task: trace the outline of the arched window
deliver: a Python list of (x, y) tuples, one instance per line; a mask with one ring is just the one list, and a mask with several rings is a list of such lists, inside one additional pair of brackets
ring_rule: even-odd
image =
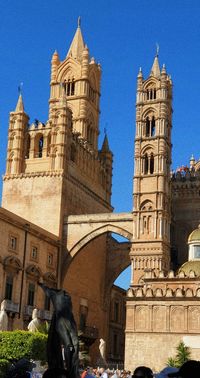
[(41, 136), (39, 140), (38, 149), (38, 157), (41, 158), (42, 157), (43, 145), (43, 136)]
[(145, 126), (146, 124), (145, 135), (147, 137), (151, 137), (155, 136), (156, 126), (155, 118), (154, 116), (150, 117), (148, 116), (146, 117), (146, 121)]

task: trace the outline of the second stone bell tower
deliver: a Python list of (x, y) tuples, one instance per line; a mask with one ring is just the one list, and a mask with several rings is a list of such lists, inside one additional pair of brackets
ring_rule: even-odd
[(138, 284), (142, 278), (145, 269), (154, 270), (165, 270), (169, 269), (170, 251), (171, 193), (170, 188), (171, 139), (172, 115), (172, 83), (171, 79), (167, 73), (164, 65), (160, 71), (158, 57), (158, 53), (154, 60), (152, 68), (149, 77), (145, 80), (140, 68), (137, 80), (136, 117), (135, 156), (134, 185), (133, 236), (133, 246), (130, 254), (132, 267), (132, 284)]
[(98, 151), (99, 121), (99, 107), (101, 68), (94, 58), (90, 58), (89, 51), (83, 40), (79, 19), (77, 29), (65, 59), (61, 61), (56, 51), (52, 57), (49, 108), (49, 117), (46, 123), (36, 120), (30, 125), (28, 116), (25, 112), (21, 93), (15, 111), (10, 113), (10, 118), (8, 140), (6, 172), (3, 179), (3, 187), (2, 206), (29, 221), (34, 223), (59, 236), (62, 234), (63, 217), (72, 214), (84, 214), (108, 212), (112, 211), (111, 200), (112, 172), (112, 163), (113, 155), (109, 148), (108, 140), (106, 135), (101, 149)]

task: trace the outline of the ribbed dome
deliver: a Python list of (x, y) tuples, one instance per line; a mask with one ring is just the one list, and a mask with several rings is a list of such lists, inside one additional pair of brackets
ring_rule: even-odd
[(192, 260), (194, 261), (189, 261), (185, 263), (179, 268), (179, 272), (182, 271), (184, 272), (186, 276), (189, 276), (190, 271), (193, 271), (198, 278), (200, 275), (200, 260)]
[(189, 236), (188, 241), (189, 242), (196, 241), (200, 241), (200, 226), (199, 224), (198, 228), (193, 231), (192, 232)]

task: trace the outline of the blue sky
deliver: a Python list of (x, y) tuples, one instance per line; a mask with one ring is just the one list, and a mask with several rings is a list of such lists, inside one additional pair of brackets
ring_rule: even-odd
[(196, 0), (107, 0), (79, 0), (75, 1), (65, 0), (1, 0), (0, 5), (0, 133), (1, 137), (0, 150), (0, 171), (3, 175), (5, 166), (8, 120), (9, 111), (14, 110), (18, 95), (17, 89), (20, 82), (23, 82), (23, 94), (25, 109), (32, 121), (36, 118), (44, 122), (48, 119), (48, 106), (51, 56), (56, 48), (62, 61), (67, 52), (77, 26), (77, 18), (81, 15), (81, 27), (85, 42), (89, 46), (90, 53), (102, 66), (100, 134), (100, 144), (102, 141), (104, 128), (107, 128), (110, 146), (114, 154), (113, 187), (112, 203), (116, 212), (132, 211), (132, 189), (135, 117), (135, 98), (136, 78), (140, 65), (146, 78), (149, 74), (156, 51), (156, 42), (160, 47), (159, 57), (160, 65), (166, 64), (167, 72), (171, 74), (173, 82), (173, 162), (172, 166), (175, 170), (179, 165), (188, 164), (192, 152), (196, 158), (200, 158), (200, 85), (200, 2)]

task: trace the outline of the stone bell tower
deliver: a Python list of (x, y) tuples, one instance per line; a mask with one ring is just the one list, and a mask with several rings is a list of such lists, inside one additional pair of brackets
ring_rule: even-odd
[(170, 78), (167, 73), (164, 64), (160, 72), (158, 53), (154, 60), (152, 68), (149, 77), (145, 80), (140, 69), (137, 79), (136, 120), (135, 151), (134, 188), (133, 231), (133, 246), (130, 254), (132, 266), (132, 284), (138, 284), (144, 273), (144, 269), (157, 270), (165, 270), (169, 269), (170, 249), (171, 196), (170, 189), (171, 138), (172, 116), (172, 83)]
[(49, 108), (49, 117), (46, 123), (36, 120), (30, 125), (28, 116), (25, 112), (21, 93), (15, 111), (10, 113), (6, 172), (3, 179), (3, 187), (2, 206), (11, 211), (55, 234), (60, 236), (62, 232), (63, 219), (64, 215), (107, 212), (112, 211), (111, 201), (112, 171), (112, 156), (106, 135), (102, 148), (98, 151), (100, 86), (101, 70), (100, 65), (95, 62), (94, 58), (90, 58), (88, 49), (84, 42), (79, 21), (77, 29), (65, 59), (61, 61), (56, 51), (53, 55), (51, 65), (51, 74)]

